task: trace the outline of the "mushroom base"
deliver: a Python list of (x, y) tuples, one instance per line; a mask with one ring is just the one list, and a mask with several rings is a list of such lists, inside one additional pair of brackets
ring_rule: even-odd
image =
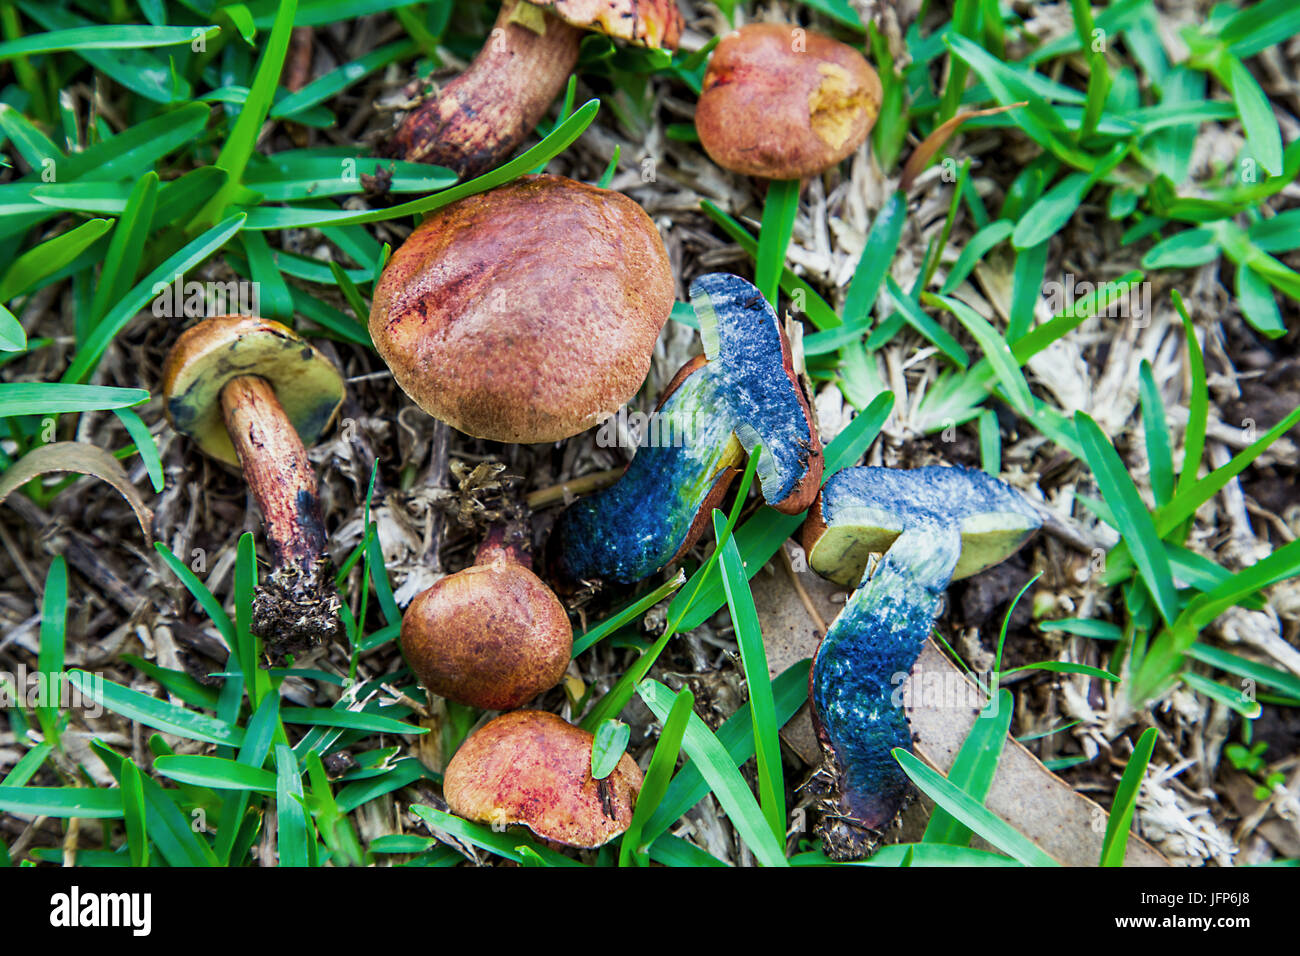
[(263, 639), (267, 655), (275, 662), (283, 661), (286, 655), (301, 652), (343, 638), (343, 627), (339, 613), (341, 601), (334, 587), (332, 564), (324, 555), (308, 566), (284, 565), (275, 569), (258, 587), (255, 593), (252, 612), (252, 630)]

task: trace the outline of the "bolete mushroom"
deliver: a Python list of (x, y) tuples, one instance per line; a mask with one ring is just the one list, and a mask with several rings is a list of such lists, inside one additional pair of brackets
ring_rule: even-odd
[(632, 44), (655, 49), (675, 50), (684, 24), (674, 0), (504, 0), (490, 36), (469, 68), (406, 117), (386, 150), (392, 156), (449, 167), (465, 177), (475, 176), (496, 166), (512, 152), (534, 128), (565, 85), (578, 60), (581, 39), (586, 31), (594, 31)]
[(631, 398), (645, 379), (660, 329), (672, 310), (674, 286), (668, 257), (656, 227), (639, 205), (625, 195), (556, 176), (527, 176), (502, 187), (462, 199), (431, 214), (393, 255), (377, 284), (370, 316), (371, 339), (404, 391), (429, 414), (474, 437), (514, 443), (554, 442), (581, 432)]
[(276, 656), (314, 646), (342, 634), (315, 473), (304, 449), (330, 426), (344, 398), (343, 380), (335, 365), (291, 329), (277, 322), (252, 316), (226, 315), (206, 319), (183, 332), (165, 359), (162, 385), (167, 414), (175, 430), (192, 438), (203, 452), (222, 462), (241, 467), (249, 489), (262, 514), (270, 552), (271, 572), (259, 586), (253, 604), (253, 630)]
[[(944, 592), (952, 580), (973, 575), (1008, 558), (1041, 526), (1038, 513), (1019, 492), (1000, 480), (978, 470), (934, 466), (908, 470), (858, 466), (838, 472), (826, 482), (805, 523), (802, 535), (809, 568), (838, 583), (855, 588), (818, 648), (809, 678), (814, 720), (825, 756), (814, 790), (821, 796), (822, 820), (819, 827), (827, 854), (838, 860), (865, 856), (905, 802), (909, 781), (890, 752), (894, 748), (910, 749), (911, 737), (905, 713), (892, 696), (913, 665), (930, 630)], [(864, 577), (870, 554), (884, 552), (872, 576)]]
[(498, 524), (491, 529), (470, 567), (445, 577), (415, 597), (404, 613), (400, 641), (405, 657), (423, 686), (434, 694), (481, 709), (500, 710), (515, 709), (560, 682), (572, 656), (572, 631), (565, 609), (553, 592), (533, 573), (525, 535), (516, 524)]
[(708, 274), (691, 284), (691, 301), (697, 315), (705, 353), (687, 362), (668, 385), (652, 420), (651, 440), (638, 450), (623, 476), (611, 487), (574, 503), (560, 518), (551, 540), (559, 575), (573, 581), (635, 582), (681, 557), (699, 537), (747, 454), (762, 443), (756, 472), (764, 499), (779, 511), (794, 515), (806, 509), (817, 493), (823, 469), (823, 453), (804, 390), (795, 371), (789, 343), (773, 309), (752, 284), (731, 274)]
[(864, 142), (877, 117), (883, 92), (877, 73), (856, 49), (815, 31), (784, 24), (758, 23), (745, 26), (721, 39), (711, 56), (696, 109), (695, 123), (702, 147), (715, 162), (728, 170), (769, 180), (764, 208), (763, 233), (777, 241), (765, 243), (758, 265), (760, 291), (772, 302), (776, 300), (780, 272), (794, 222), (784, 211), (796, 200), (802, 180), (823, 173), (849, 156)]
[(694, 117), (702, 147), (717, 164), (734, 172), (774, 180), (795, 180), (819, 174), (851, 155), (865, 140), (878, 115), (883, 90), (876, 72), (856, 49), (820, 33), (795, 26), (771, 23), (756, 23), (745, 26), (723, 38), (712, 52)]
[(641, 769), (625, 752), (609, 775), (599, 781), (592, 776), (593, 735), (550, 713), (520, 709), (495, 718), (470, 736), (451, 759), (444, 774), (443, 793), (451, 811), (468, 820), (500, 826), (523, 825), (543, 839), (578, 848), (595, 848), (603, 845), (628, 829), (643, 780)]

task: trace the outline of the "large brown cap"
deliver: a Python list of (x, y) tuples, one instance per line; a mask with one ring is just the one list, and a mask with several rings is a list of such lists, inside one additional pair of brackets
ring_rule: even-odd
[(669, 261), (656, 227), (639, 205), (625, 195), (556, 176), (527, 176), (505, 186), (460, 200), (430, 215), (394, 254), (376, 288), (370, 318), (371, 339), (404, 391), (429, 414), (470, 435), (503, 442), (526, 443), (558, 441), (587, 429), (631, 399), (645, 379), (657, 337), (671, 310), (675, 292)]
[(555, 594), (529, 569), (513, 561), (504, 559), (475, 565), (441, 579), (413, 600), (403, 616), (401, 639), (404, 655), (423, 685), (433, 693), (480, 709), (501, 710), (518, 707), (559, 683), (572, 656), (572, 631), (568, 616)]
[(806, 29), (778, 24), (750, 24), (723, 38), (713, 52), (703, 82), (694, 120), (704, 149), (717, 164), (735, 172), (772, 179), (797, 179), (820, 174), (853, 153), (865, 140), (877, 117), (883, 92), (877, 74), (857, 50), (824, 35)]
[(676, 50), (683, 26), (683, 20), (675, 0), (531, 0), (535, 5), (549, 10), (557, 16), (574, 26), (603, 33), (620, 40), (649, 48)]
[(626, 752), (606, 779), (596, 781), (591, 774), (593, 735), (549, 713), (525, 710), (510, 712), (490, 722), (467, 739), (447, 766), (443, 782), (444, 795), (452, 812), (469, 820), (500, 825), (522, 824), (542, 838), (575, 847), (590, 848), (601, 846), (628, 829), (643, 778), (638, 766)]
[(181, 334), (164, 363), (162, 387), (168, 416), (175, 430), (191, 437), (206, 454), (235, 466), (240, 462), (223, 421), (220, 397), (223, 387), (235, 377), (254, 376), (269, 381), (282, 408), (305, 445), (310, 445), (328, 428), (344, 398), (343, 378), (333, 363), (288, 327), (271, 320), (250, 316), (226, 315), (205, 319)]

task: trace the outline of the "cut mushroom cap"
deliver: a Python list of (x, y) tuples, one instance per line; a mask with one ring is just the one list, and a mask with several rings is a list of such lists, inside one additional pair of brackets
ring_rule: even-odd
[(257, 376), (271, 384), (286, 416), (305, 444), (312, 444), (331, 424), (344, 398), (343, 378), (334, 364), (288, 327), (274, 321), (252, 316), (226, 315), (208, 319), (183, 332), (168, 355), (164, 366), (162, 386), (168, 416), (175, 430), (192, 438), (205, 453), (226, 463), (239, 466), (239, 459), (223, 419), (220, 397), (223, 388), (236, 377)]
[(490, 36), (470, 67), (407, 117), (386, 148), (388, 154), (449, 167), (465, 176), (475, 176), (498, 165), (530, 134), (563, 87), (576, 64), (584, 31), (595, 31), (632, 44), (652, 48), (676, 49), (683, 24), (675, 0), (541, 0), (535, 3), (504, 0)]
[(674, 293), (669, 261), (657, 229), (641, 207), (624, 195), (555, 176), (528, 176), (502, 187), (458, 201), (430, 215), (394, 254), (377, 285), (369, 320), (373, 342), (405, 392), (429, 414), (470, 435), (504, 442), (534, 443), (560, 440), (581, 432), (631, 398), (645, 379), (660, 329), (671, 311)]
[(572, 629), (565, 609), (553, 592), (531, 571), (512, 548), (496, 546), (491, 537), (473, 566), (445, 577), (420, 594), (410, 604), (402, 618), (401, 649), (422, 684), (434, 694), (481, 709), (504, 710), (518, 707), (560, 682), (572, 656)]
[(544, 839), (579, 848), (593, 848), (603, 845), (628, 829), (643, 779), (639, 766), (625, 752), (607, 778), (595, 780), (590, 772), (594, 736), (550, 713), (526, 710), (501, 715), (470, 736), (449, 762), (444, 776), (443, 793), (452, 812), (471, 821), (500, 825), (524, 825)]
[(1008, 485), (982, 471), (934, 466), (910, 470), (867, 467), (845, 469), (826, 483), (803, 528), (802, 540), (810, 567), (819, 574), (843, 586), (856, 586), (861, 580), (871, 554), (885, 552), (904, 529), (925, 525), (956, 523), (961, 536), (961, 549), (951, 579), (960, 580), (1000, 563), (1021, 547), (1042, 524), (1032, 506)]
[(575, 503), (561, 518), (552, 541), (559, 572), (570, 580), (638, 581), (677, 559), (698, 539), (746, 453), (763, 445), (756, 470), (764, 500), (783, 513), (796, 514), (808, 507), (819, 487), (824, 464), (821, 443), (813, 424), (807, 398), (793, 366), (789, 343), (771, 307), (753, 285), (733, 275), (711, 274), (696, 279), (691, 288), (692, 303), (698, 316), (705, 355), (686, 364), (669, 386), (653, 421), (649, 443), (638, 451), (623, 477), (612, 487)]
[(865, 140), (878, 115), (883, 91), (877, 74), (856, 49), (819, 33), (791, 25), (749, 24), (723, 38), (713, 52), (702, 85), (695, 121), (702, 146), (716, 163), (735, 172), (771, 179), (799, 179), (819, 174), (851, 155)]
[[(909, 791), (907, 778), (890, 752), (895, 748), (910, 749), (911, 736), (904, 710), (894, 700), (901, 680), (911, 669), (930, 630), (944, 591), (954, 576), (974, 574), (1009, 557), (1040, 526), (1036, 511), (1013, 488), (983, 472), (958, 468), (927, 467), (908, 472), (877, 468), (846, 468), (827, 481), (805, 524), (804, 543), (811, 568), (841, 583), (860, 581), (818, 648), (810, 675), (810, 693), (815, 724), (826, 756), (814, 789), (822, 799), (820, 831), (827, 854), (839, 860), (864, 856), (903, 806)], [(867, 554), (884, 549), (884, 557), (869, 578), (863, 580)]]

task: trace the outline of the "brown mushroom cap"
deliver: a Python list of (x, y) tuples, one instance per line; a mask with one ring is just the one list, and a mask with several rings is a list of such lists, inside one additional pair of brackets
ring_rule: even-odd
[(268, 319), (234, 314), (209, 318), (184, 331), (168, 354), (163, 371), (162, 387), (169, 419), (176, 430), (191, 437), (206, 454), (232, 465), (240, 464), (222, 416), (220, 396), (225, 385), (237, 377), (256, 376), (269, 381), (284, 412), (305, 445), (310, 445), (328, 428), (344, 398), (343, 378), (333, 363), (288, 327)]
[(675, 0), (530, 0), (534, 5), (546, 9), (573, 26), (599, 32), (623, 41), (651, 48), (676, 49), (683, 26), (682, 17)]
[(628, 829), (643, 779), (639, 766), (625, 753), (609, 776), (599, 782), (590, 775), (593, 735), (550, 713), (526, 710), (510, 712), (491, 721), (465, 741), (447, 766), (442, 787), (451, 812), (470, 820), (485, 823), (525, 825), (540, 837), (574, 847), (591, 848), (601, 846)]
[(503, 559), (473, 566), (443, 578), (412, 600), (403, 617), (401, 640), (404, 655), (422, 684), (434, 694), (483, 709), (502, 710), (517, 707), (560, 682), (572, 656), (572, 630), (567, 614), (557, 597), (531, 570), (513, 561)]
[(404, 391), (429, 414), (472, 436), (513, 443), (555, 442), (585, 430), (629, 400), (645, 380), (656, 339), (673, 306), (674, 286), (668, 258), (656, 227), (639, 205), (625, 195), (556, 176), (527, 176), (499, 188), (462, 199), (430, 215), (396, 251), (377, 284), (370, 317), (371, 339)]
[(739, 173), (772, 179), (797, 179), (817, 175), (849, 156), (863, 143), (877, 117), (883, 92), (876, 72), (856, 49), (822, 34), (788, 25), (766, 23), (748, 25), (722, 39), (711, 55), (694, 120), (704, 149), (718, 165)]

